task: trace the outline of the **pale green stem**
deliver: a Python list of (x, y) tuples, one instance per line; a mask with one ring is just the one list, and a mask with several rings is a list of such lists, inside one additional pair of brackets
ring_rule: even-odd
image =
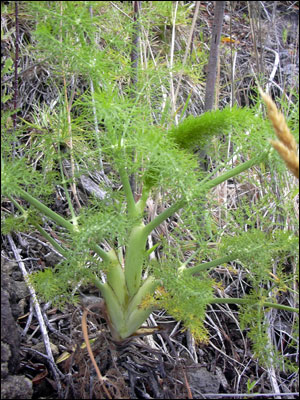
[(249, 160), (236, 167), (213, 179), (204, 185), (205, 190), (208, 190), (229, 179), (233, 177), (250, 168), (261, 161), (267, 157), (265, 156), (269, 153), (266, 151), (261, 154), (260, 155)]
[(187, 266), (196, 256), (201, 250), (201, 248), (200, 248), (194, 252), (178, 269), (178, 270), (180, 273), (184, 272), (187, 268)]
[(135, 217), (137, 213), (136, 211), (136, 207), (132, 191), (131, 189), (129, 180), (128, 175), (125, 169), (125, 167), (119, 165), (118, 169), (126, 198), (128, 210), (128, 213), (130, 217)]
[(155, 250), (160, 244), (161, 243), (156, 243), (156, 244), (146, 251), (146, 256), (148, 257), (154, 250), (155, 252)]
[(157, 227), (168, 218), (172, 216), (173, 214), (182, 208), (183, 208), (186, 203), (185, 199), (182, 199), (177, 202), (161, 213), (145, 226), (145, 232), (147, 236)]
[(76, 214), (67, 188), (65, 178), (63, 171), (62, 163), (60, 153), (60, 146), (58, 146), (59, 160), (60, 169), (62, 181), (62, 183), (67, 200), (70, 212), (71, 212), (73, 225), (77, 227), (78, 225)]
[(142, 308), (141, 305), (142, 300), (146, 298), (148, 294), (152, 295), (159, 282), (152, 277), (148, 278), (139, 289), (137, 293), (130, 302), (127, 308), (122, 307), (115, 292), (107, 283), (103, 283), (96, 277), (94, 277), (94, 283), (99, 289), (105, 301), (109, 316), (113, 335), (117, 340), (126, 338), (135, 332), (149, 316), (153, 310), (153, 307)]
[(139, 215), (142, 215), (144, 211), (148, 197), (149, 197), (150, 190), (151, 189), (145, 186), (144, 186), (141, 197), (137, 202), (135, 205), (136, 210)]
[(145, 231), (145, 227), (143, 223), (134, 226), (131, 231), (128, 242), (125, 259), (125, 277), (129, 295), (130, 297), (134, 296), (140, 287), (142, 271), (143, 263), (146, 255), (145, 246), (146, 248), (147, 235)]
[(8, 197), (11, 201), (19, 210), (23, 215), (25, 219), (27, 215), (28, 214), (26, 210), (12, 197), (9, 194)]
[(149, 307), (147, 308), (136, 308), (131, 314), (129, 318), (126, 322), (126, 330), (124, 330), (121, 334), (122, 338), (125, 338), (131, 335), (137, 331), (143, 323), (144, 323), (151, 313), (153, 311), (154, 307)]
[(134, 333), (144, 322), (149, 316), (153, 310), (153, 306), (147, 307), (143, 307), (142, 304), (143, 299), (147, 299), (147, 295), (152, 296), (155, 290), (159, 283), (159, 281), (154, 279), (153, 277), (149, 277), (143, 284), (139, 289), (137, 293), (133, 298), (128, 307), (126, 311), (125, 319), (126, 323), (126, 329), (121, 334), (123, 338), (127, 337)]
[[(202, 185), (203, 189), (203, 193), (223, 182), (237, 175), (261, 161), (266, 157), (267, 152), (264, 152), (259, 156), (249, 160), (216, 178), (213, 179), (209, 182)], [(158, 226), (164, 221), (185, 206), (187, 202), (185, 199), (181, 199), (174, 204), (156, 217), (156, 218), (146, 225), (145, 229), (148, 235)], [(200, 186), (201, 189), (201, 183)]]
[(94, 279), (94, 283), (99, 289), (105, 301), (105, 302), (110, 320), (113, 335), (118, 341), (121, 337), (120, 333), (127, 329), (126, 326), (126, 322), (124, 316), (124, 312), (119, 302), (117, 297), (111, 287), (106, 283), (102, 283), (99, 279), (95, 277)]
[(57, 251), (65, 257), (67, 258), (68, 254), (68, 251), (64, 249), (48, 234), (40, 225), (37, 224), (35, 225), (37, 229), (52, 245)]
[(159, 281), (154, 279), (152, 276), (149, 276), (144, 282), (136, 294), (132, 299), (127, 308), (126, 313), (126, 318), (129, 318), (131, 313), (139, 307), (143, 299), (145, 299), (147, 295), (153, 295), (154, 292), (159, 283)]
[[(257, 300), (248, 299), (240, 298), (214, 298), (210, 300), (209, 301), (210, 304), (230, 304), (247, 305), (251, 304), (256, 305), (260, 304)], [(299, 313), (299, 308), (296, 308), (292, 307), (270, 302), (264, 302), (260, 305), (263, 307), (269, 307), (287, 311)]]
[(47, 216), (57, 223), (61, 226), (66, 228), (67, 229), (72, 233), (76, 232), (76, 228), (68, 221), (53, 211), (38, 200), (33, 197), (24, 190), (22, 188), (18, 188), (18, 190), (23, 198), (36, 208), (43, 214)]
[[(33, 206), (38, 209), (41, 213), (47, 216), (61, 226), (69, 230), (71, 234), (78, 231), (78, 227), (74, 227), (74, 225), (69, 222), (46, 206), (38, 200), (33, 197), (21, 188), (18, 189), (21, 194), (21, 196)], [(111, 257), (103, 250), (96, 244), (90, 243), (90, 247), (104, 260), (102, 261), (111, 262)]]
[(125, 277), (123, 269), (119, 262), (118, 257), (113, 249), (108, 252), (109, 257), (113, 260), (108, 264), (108, 268), (106, 273), (107, 277), (107, 282), (114, 292), (122, 308), (124, 309), (128, 299), (127, 289), (125, 281)]
[[(66, 257), (67, 257), (68, 252), (64, 249), (40, 226), (41, 225), (35, 224), (35, 226), (40, 233), (46, 238), (59, 253)], [(24, 217), (25, 218), (26, 218), (27, 212), (13, 197), (9, 196), (8, 196), (11, 201), (22, 213)]]
[(209, 262), (204, 263), (191, 267), (188, 268), (184, 266), (179, 268), (179, 272), (182, 273), (190, 275), (193, 274), (198, 273), (225, 263), (235, 260), (237, 256), (235, 255), (228, 255)]
[(109, 263), (113, 262), (114, 260), (114, 258), (107, 252), (102, 249), (101, 248), (100, 246), (94, 243), (89, 243), (90, 248), (101, 257), (104, 262)]
[[(112, 334), (115, 339), (118, 340), (126, 338), (135, 332), (149, 316), (153, 310), (153, 307), (144, 308), (140, 308), (136, 297), (134, 298), (132, 303), (130, 315), (122, 309), (114, 292), (107, 283), (102, 283), (96, 276), (94, 279), (94, 283), (99, 289), (105, 301), (111, 326)], [(137, 297), (141, 300), (149, 293), (150, 294), (153, 292), (157, 283), (152, 278), (146, 281)]]

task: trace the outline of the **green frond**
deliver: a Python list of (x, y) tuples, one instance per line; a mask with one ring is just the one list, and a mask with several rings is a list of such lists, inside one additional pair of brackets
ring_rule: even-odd
[[(137, 145), (139, 149), (143, 150), (140, 153), (144, 160), (144, 172), (141, 176), (142, 181), (149, 187), (163, 187), (175, 190), (177, 194), (181, 194), (185, 197), (196, 184), (201, 175), (196, 158), (187, 152), (183, 150), (176, 148), (170, 139), (166, 136), (159, 132), (157, 132), (140, 140), (143, 142)], [(143, 145), (145, 149), (141, 149), (141, 145)]]
[[(266, 317), (263, 307), (260, 306), (260, 300), (258, 294), (255, 290), (252, 290), (249, 295), (244, 296), (249, 299), (249, 304), (244, 306), (240, 306), (239, 315), (240, 325), (242, 330), (246, 330), (248, 331), (247, 335), (251, 341), (253, 352), (254, 350), (254, 357), (258, 359), (261, 365), (268, 367), (273, 367), (281, 369), (283, 367), (292, 372), (297, 366), (282, 356), (271, 341), (271, 337), (268, 335), (269, 323)], [(299, 333), (298, 332), (294, 337), (298, 337)], [(268, 294), (266, 290), (266, 297)]]
[(39, 298), (46, 302), (51, 301), (53, 305), (62, 308), (68, 303), (72, 304), (76, 304), (78, 301), (77, 295), (72, 293), (73, 285), (68, 285), (67, 281), (62, 280), (64, 277), (57, 271), (48, 268), (43, 271), (36, 272), (30, 275), (29, 278), (30, 283), (33, 284), (37, 294)]
[[(75, 289), (79, 283), (83, 285), (94, 282), (94, 274), (99, 272), (99, 263), (93, 257), (83, 253), (80, 255), (70, 251), (68, 259), (62, 262), (53, 269), (47, 267), (45, 270), (32, 273), (29, 278), (30, 282), (33, 284), (38, 295), (44, 302), (52, 301), (54, 305), (58, 305), (61, 307), (68, 303), (76, 304), (78, 294)], [(86, 265), (89, 260), (90, 266)]]
[(255, 286), (264, 284), (270, 280), (270, 273), (273, 269), (273, 264), (275, 260), (278, 266), (286, 260), (286, 258), (292, 256), (297, 257), (299, 248), (298, 238), (291, 232), (286, 232), (279, 230), (275, 230), (268, 233), (254, 228), (248, 231), (232, 237), (228, 236), (223, 239), (220, 246), (220, 252), (225, 255), (234, 254), (235, 256), (249, 272), (248, 277)]
[[(74, 238), (74, 242), (77, 243), (78, 249), (82, 246), (89, 247), (91, 239), (96, 243), (100, 243), (105, 239), (110, 238), (113, 240), (118, 237), (120, 245), (125, 244), (127, 237), (128, 230), (129, 230), (133, 223), (128, 218), (126, 214), (119, 209), (118, 204), (114, 206), (107, 204), (106, 211), (98, 208), (82, 209), (78, 217), (80, 231), (76, 234), (76, 238)], [(105, 207), (104, 203), (103, 207)]]
[(25, 215), (17, 215), (3, 216), (3, 220), (1, 220), (1, 232), (5, 235), (12, 232), (26, 232), (30, 229), (37, 224), (42, 224), (42, 219), (38, 213), (34, 209), (30, 208), (25, 212)]
[(40, 172), (33, 169), (27, 165), (26, 160), (23, 158), (12, 161), (7, 161), (2, 159), (1, 173), (2, 181), (2, 195), (6, 196), (9, 195), (14, 195), (18, 196), (20, 194), (19, 189), (21, 187), (32, 186), (35, 195), (48, 195), (54, 192), (52, 186), (39, 184), (44, 181), (44, 177)]
[(163, 287), (158, 293), (155, 298), (158, 306), (167, 310), (172, 316), (178, 320), (182, 320), (184, 327), (190, 329), (196, 341), (204, 343), (208, 341), (208, 333), (204, 325), (206, 309), (207, 305), (213, 297), (213, 288), (215, 281), (207, 277), (201, 275), (201, 279), (191, 276), (178, 276), (177, 270), (174, 266), (164, 263), (158, 267), (158, 263), (154, 268), (154, 273), (160, 281)]
[(227, 107), (222, 110), (209, 111), (198, 117), (190, 116), (188, 117), (176, 127), (172, 128), (169, 132), (170, 136), (179, 147), (185, 149), (192, 150), (196, 147), (201, 148), (207, 143), (211, 141), (213, 136), (218, 135), (222, 135), (228, 133), (230, 130), (238, 128), (241, 135), (243, 129), (249, 129), (254, 124), (255, 120), (253, 113), (250, 109), (234, 107), (231, 109)]

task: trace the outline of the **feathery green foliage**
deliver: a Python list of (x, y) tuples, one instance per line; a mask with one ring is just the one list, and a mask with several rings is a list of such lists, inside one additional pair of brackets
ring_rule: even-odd
[(170, 132), (170, 136), (174, 139), (175, 143), (181, 148), (186, 149), (193, 149), (195, 146), (200, 148), (208, 142), (212, 140), (212, 136), (223, 135), (234, 130), (239, 130), (240, 134), (242, 134), (242, 130), (257, 128), (258, 124), (262, 123), (261, 119), (256, 118), (254, 112), (248, 108), (241, 109), (236, 106), (230, 109), (229, 107), (222, 110), (208, 111), (199, 117), (195, 118), (191, 116), (185, 119), (178, 127), (174, 127)]
[(182, 320), (185, 327), (189, 329), (197, 342), (208, 343), (208, 333), (204, 325), (205, 315), (207, 306), (213, 298), (215, 282), (209, 277), (202, 274), (201, 279), (195, 277), (191, 275), (179, 275), (175, 259), (173, 264), (169, 264), (171, 261), (160, 263), (152, 263), (153, 274), (160, 280), (162, 286), (159, 289), (153, 299), (147, 299), (151, 302), (158, 308), (162, 308), (166, 309), (168, 313), (178, 320)]

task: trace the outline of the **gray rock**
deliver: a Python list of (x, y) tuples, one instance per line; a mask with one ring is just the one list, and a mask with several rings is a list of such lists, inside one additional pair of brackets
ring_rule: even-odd
[(25, 293), (24, 282), (15, 282), (10, 274), (12, 272), (11, 263), (7, 263), (1, 257), (1, 399), (31, 399), (33, 394), (32, 382), (23, 375), (15, 375), (19, 369), (20, 357), (19, 353), (20, 339), (18, 328), (13, 315), (12, 310), (16, 305), (16, 283), (20, 284), (23, 283), (22, 291)]
[(25, 282), (17, 281), (15, 282), (14, 283), (15, 293), (16, 299), (17, 301), (25, 298), (30, 294), (27, 286)]
[(194, 398), (197, 398), (197, 395), (207, 393), (218, 393), (220, 385), (220, 381), (218, 377), (214, 373), (210, 372), (204, 367), (197, 366), (193, 366), (187, 368), (185, 372)]
[(3, 361), (8, 362), (8, 368), (11, 373), (15, 373), (17, 371), (19, 362), (19, 345), (20, 341), (18, 332), (16, 324), (12, 314), (9, 299), (9, 295), (7, 291), (2, 288), (1, 293), (1, 342), (6, 343), (9, 347), (11, 354), (9, 360), (6, 359), (7, 353), (5, 352), (5, 348), (1, 346), (1, 360), (3, 356), (4, 357)]
[(9, 375), (5, 380), (1, 380), (1, 399), (31, 399), (33, 394), (32, 385), (31, 381), (27, 378), (23, 376)]

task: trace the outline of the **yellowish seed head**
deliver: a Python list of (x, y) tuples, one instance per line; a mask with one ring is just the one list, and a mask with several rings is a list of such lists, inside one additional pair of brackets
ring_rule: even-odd
[(285, 162), (289, 170), (299, 179), (299, 158), (297, 154), (297, 144), (293, 135), (291, 134), (286, 122), (284, 116), (277, 108), (275, 104), (269, 95), (263, 92), (261, 88), (258, 89), (266, 105), (267, 109), (267, 113), (275, 131), (278, 141), (270, 140), (271, 143), (280, 156)]

